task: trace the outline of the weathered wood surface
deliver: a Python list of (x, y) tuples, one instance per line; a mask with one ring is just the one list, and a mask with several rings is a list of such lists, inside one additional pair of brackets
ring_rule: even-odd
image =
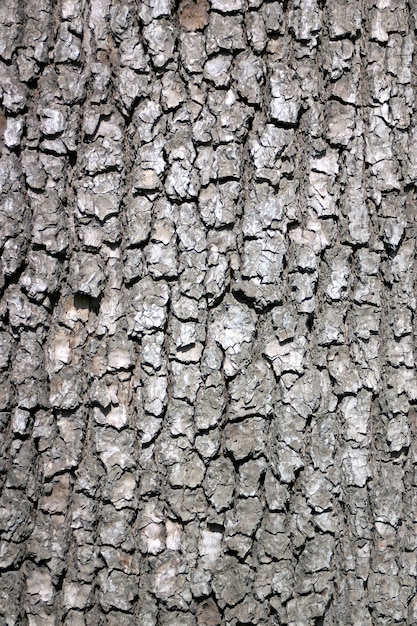
[(4, 381), (1, 385), (0, 622), (8, 626), (116, 626), (272, 625), (409, 626), (417, 624), (416, 376), (415, 267), (417, 148), (416, 101), (416, 2), (403, 0), (326, 1), (172, 0), (4, 0), (0, 1), (1, 251), (0, 357)]

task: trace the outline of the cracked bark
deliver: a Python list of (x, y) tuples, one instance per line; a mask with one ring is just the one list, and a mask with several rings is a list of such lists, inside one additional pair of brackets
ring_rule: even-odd
[(141, 0), (10, 0), (0, 6), (0, 199), (1, 241), (0, 365), (4, 380), (1, 386), (0, 615), (7, 626), (182, 625), (392, 626), (417, 624), (417, 561), (415, 317), (415, 185), (417, 177), (415, 40), (417, 9), (414, 1), (396, 0), (266, 2), (262, 0)]

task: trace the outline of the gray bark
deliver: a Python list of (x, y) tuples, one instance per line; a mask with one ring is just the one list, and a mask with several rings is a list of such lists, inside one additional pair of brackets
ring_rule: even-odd
[(414, 0), (316, 1), (196, 0), (4, 0), (0, 5), (0, 249), (1, 253), (0, 360), (4, 381), (1, 386), (0, 615), (2, 624), (38, 626), (216, 626), (273, 625), (411, 626), (417, 624), (417, 428), (415, 259), (417, 152), (415, 39), (417, 10)]

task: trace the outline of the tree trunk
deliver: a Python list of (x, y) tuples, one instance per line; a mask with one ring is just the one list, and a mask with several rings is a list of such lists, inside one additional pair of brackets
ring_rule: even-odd
[(0, 614), (6, 626), (214, 626), (218, 625), (359, 626), (416, 625), (417, 511), (416, 491), (417, 433), (415, 358), (415, 187), (417, 168), (415, 1), (398, 0), (328, 1), (196, 0), (4, 0), (0, 6), (1, 250), (0, 359), (5, 378), (0, 390), (2, 438), (1, 490)]

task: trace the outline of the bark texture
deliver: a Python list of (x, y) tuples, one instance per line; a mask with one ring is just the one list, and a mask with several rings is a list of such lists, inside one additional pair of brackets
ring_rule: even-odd
[(1, 242), (0, 364), (5, 379), (1, 386), (0, 617), (6, 626), (214, 626), (218, 625), (385, 626), (417, 625), (417, 429), (415, 260), (417, 152), (416, 95), (416, 3), (412, 0), (291, 0), (287, 1), (233, 0), (1, 0), (0, 9)]

